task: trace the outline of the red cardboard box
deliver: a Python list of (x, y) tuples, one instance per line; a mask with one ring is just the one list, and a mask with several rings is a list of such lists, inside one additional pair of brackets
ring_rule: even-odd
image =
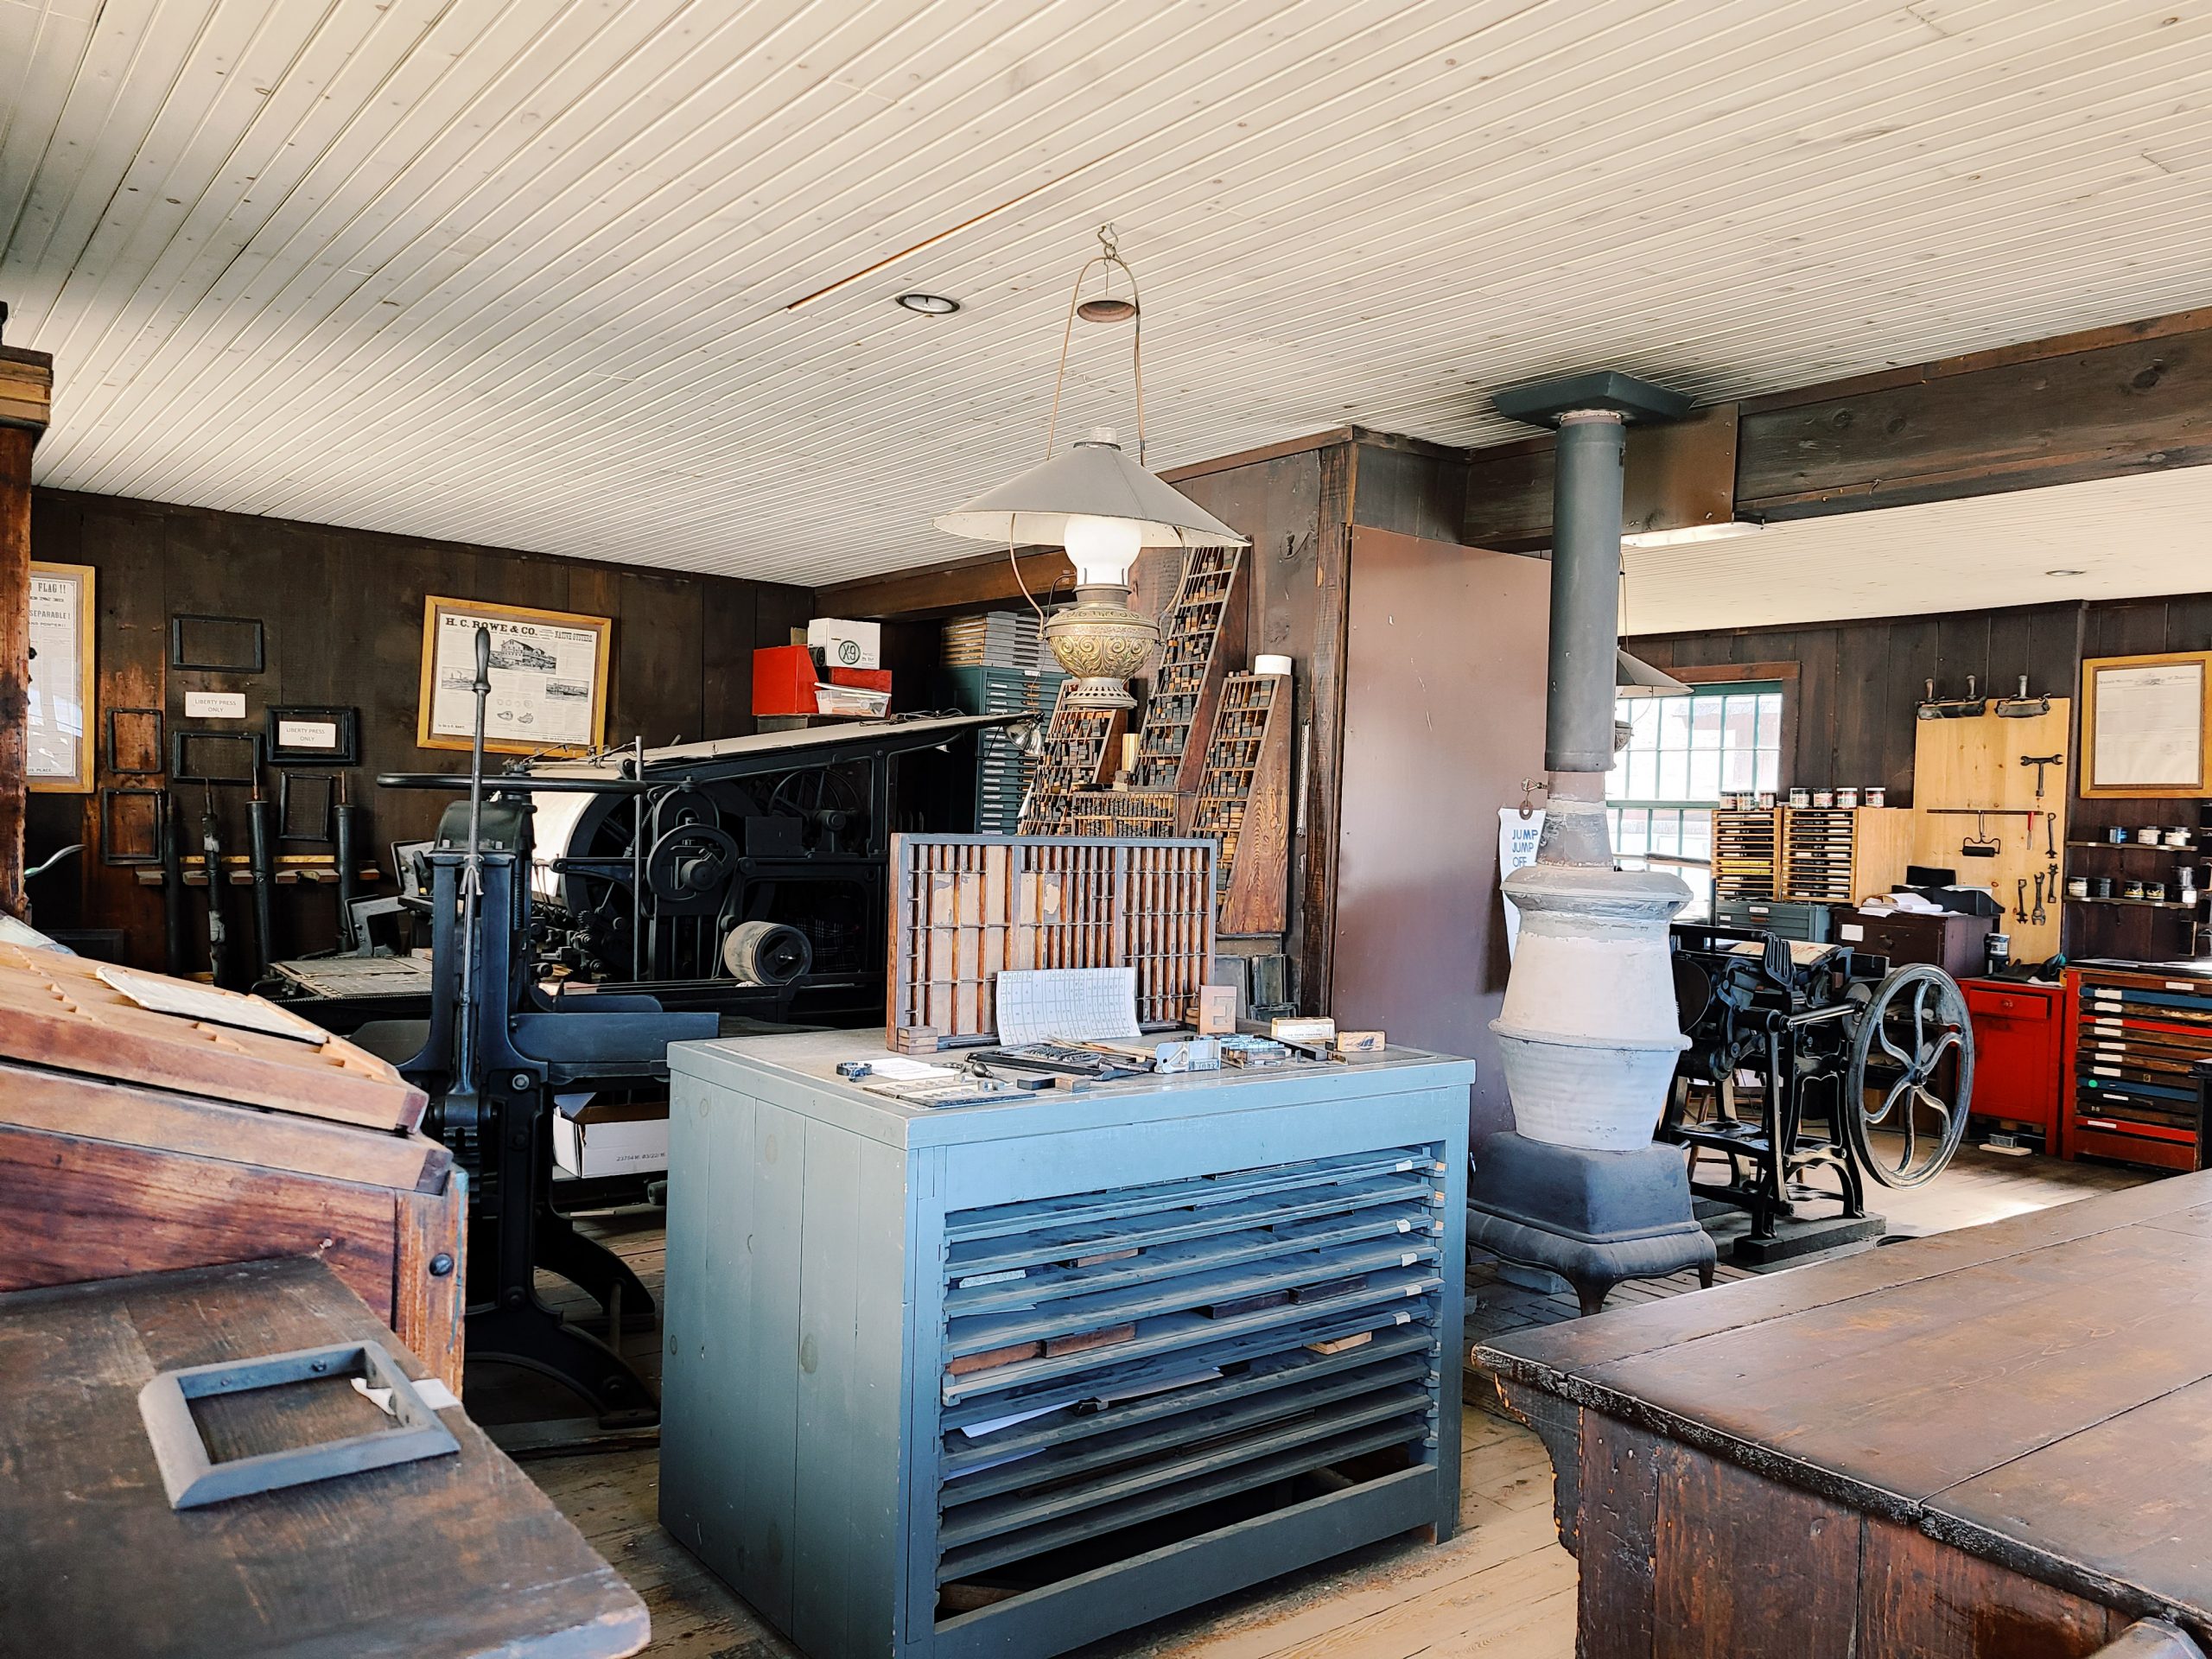
[(753, 653), (752, 710), (755, 715), (810, 715), (817, 712), (815, 695), (816, 673), (810, 652), (804, 645), (757, 648)]
[[(815, 691), (817, 676), (810, 649), (803, 645), (757, 648), (753, 653), (752, 712), (756, 715), (806, 715), (818, 713)], [(891, 671), (831, 668), (827, 675), (830, 683), (886, 692), (892, 690)]]

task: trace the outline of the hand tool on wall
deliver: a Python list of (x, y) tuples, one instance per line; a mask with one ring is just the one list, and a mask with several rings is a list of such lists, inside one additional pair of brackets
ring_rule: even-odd
[(1977, 822), (1976, 833), (1964, 840), (1961, 846), (1961, 855), (1985, 858), (1994, 858), (2001, 848), (2001, 838), (1987, 835), (1983, 814), (1978, 810), (1975, 815)]
[(219, 987), (225, 984), (227, 959), (227, 940), (223, 909), (224, 874), (219, 820), (214, 809), (212, 785), (202, 785), (206, 797), (205, 809), (200, 822), (201, 861), (207, 887), (207, 928), (211, 982)]
[(356, 930), (353, 909), (359, 853), (358, 836), (359, 807), (346, 800), (346, 774), (342, 770), (338, 773), (337, 798), (333, 806), (337, 902), (338, 907), (336, 935), (340, 954), (353, 954), (362, 944)]
[(2024, 674), (2018, 677), (2018, 696), (1997, 699), (1994, 709), (1995, 715), (2004, 718), (2033, 718), (2050, 714), (2050, 700), (2048, 696), (2031, 696), (2028, 690), (2029, 677)]
[(2046, 825), (2046, 856), (2048, 862), (2046, 875), (2047, 892), (2052, 904), (2057, 903), (2059, 890), (2059, 866), (2056, 859), (2055, 843), (2055, 813), (2046, 812), (2044, 816)]
[(2024, 925), (2029, 918), (2026, 905), (2026, 896), (2027, 882), (2025, 878), (2019, 878), (2016, 883), (2015, 918)]
[(1976, 677), (1969, 675), (1967, 679), (1967, 693), (1964, 698), (1941, 698), (1936, 696), (1936, 683), (1932, 678), (1925, 681), (1926, 695), (1916, 709), (1916, 718), (1923, 720), (1947, 719), (1980, 716), (1986, 711), (1987, 700), (1978, 693)]
[(2034, 876), (2034, 905), (2030, 919), (2033, 925), (2041, 925), (2046, 921), (2046, 912), (2044, 905), (2044, 876), (2039, 872)]
[(189, 970), (189, 957), (186, 940), (187, 917), (183, 843), (186, 830), (172, 791), (165, 790), (161, 793), (162, 861), (163, 897), (165, 970), (172, 976), (183, 977)]
[(2044, 799), (2046, 792), (2045, 768), (2060, 764), (2064, 759), (2063, 751), (2048, 755), (2036, 756), (2023, 754), (2020, 758), (2020, 764), (2024, 766), (2032, 766), (2037, 768), (2036, 799)]
[(276, 954), (272, 935), (275, 872), (273, 845), (272, 804), (264, 796), (257, 771), (248, 804), (249, 855), (255, 936), (252, 982), (257, 982)]

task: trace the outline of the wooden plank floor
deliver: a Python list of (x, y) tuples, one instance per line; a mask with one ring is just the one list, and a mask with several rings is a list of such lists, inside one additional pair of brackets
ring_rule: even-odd
[[(1550, 1465), (1531, 1432), (1471, 1408), (1464, 1413), (1461, 1533), (1440, 1549), (1413, 1538), (1377, 1545), (1080, 1650), (1083, 1659), (1423, 1659), (1486, 1653), (1514, 1659), (1568, 1659), (1574, 1650), (1576, 1566), (1552, 1531)], [(648, 1603), (656, 1659), (795, 1659), (795, 1651), (657, 1525), (658, 1451), (644, 1447), (529, 1460), (524, 1467)], [(1969, 1146), (1940, 1179), (1923, 1190), (1876, 1194), (1875, 1206), (1898, 1232), (1944, 1231), (2141, 1183), (2151, 1173), (1985, 1154)], [(1470, 1335), (1575, 1315), (1572, 1299), (1506, 1287), (1487, 1263), (1471, 1263)], [(575, 1410), (559, 1391), (488, 1368), (470, 1378), (470, 1408), (487, 1423)], [(624, 1256), (657, 1296), (662, 1285), (664, 1242), (658, 1211), (633, 1211), (589, 1217), (581, 1224)], [(647, 1376), (658, 1375), (658, 1342), (649, 1332), (628, 1337), (624, 1349)], [(1621, 1302), (1694, 1289), (1688, 1274), (1624, 1288)], [(549, 1279), (547, 1298), (582, 1315), (586, 1303)]]

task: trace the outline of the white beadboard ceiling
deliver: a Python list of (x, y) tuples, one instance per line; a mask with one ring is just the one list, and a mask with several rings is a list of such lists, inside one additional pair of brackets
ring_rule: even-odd
[[(1541, 373), (1611, 364), (1715, 400), (2195, 306), (2212, 296), (2212, 3), (2173, 0), (0, 0), (0, 295), (16, 308), (8, 339), (56, 355), (56, 421), (36, 463), (48, 485), (637, 563), (818, 583), (972, 552), (928, 519), (1038, 457), (1068, 281), (1109, 219), (1144, 284), (1152, 463), (1166, 467), (1352, 422), (1458, 444), (1510, 435), (1486, 408), (1490, 388)], [(1128, 423), (1123, 332), (1080, 327), (1068, 424)], [(952, 295), (968, 308), (940, 321), (893, 308), (906, 289)]]
[(2212, 591), (2212, 466), (1775, 524), (1756, 532), (1684, 547), (1624, 550), (1624, 632), (1643, 634), (1983, 609), (1989, 607)]

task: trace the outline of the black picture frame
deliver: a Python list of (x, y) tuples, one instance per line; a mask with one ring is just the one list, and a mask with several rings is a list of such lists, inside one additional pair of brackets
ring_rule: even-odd
[(335, 774), (289, 770), (279, 774), (278, 837), (282, 841), (321, 844), (330, 842), (338, 780)]
[[(100, 860), (104, 866), (126, 868), (156, 866), (162, 862), (162, 849), (168, 832), (168, 791), (156, 787), (105, 787), (99, 791)], [(152, 848), (144, 853), (118, 851), (119, 818), (118, 810), (124, 803), (149, 799), (153, 814)]]
[[(350, 766), (359, 763), (359, 709), (351, 706), (270, 705), (265, 710), (267, 758), (272, 766), (313, 765)], [(337, 728), (337, 742), (332, 747), (289, 746), (280, 741), (281, 728), (285, 721), (307, 721), (332, 724)]]
[[(170, 620), (170, 667), (259, 675), (265, 667), (265, 632), (261, 619), (199, 613), (174, 613)], [(228, 638), (238, 648), (227, 651), (218, 648), (219, 639)]]
[[(197, 784), (227, 786), (251, 785), (257, 780), (263, 764), (261, 733), (175, 727), (171, 731), (170, 780), (172, 784)], [(245, 753), (221, 772), (205, 769), (213, 745), (245, 745)]]
[[(110, 772), (118, 776), (162, 776), (164, 749), (165, 711), (158, 708), (110, 708), (106, 712), (107, 763)], [(125, 766), (121, 722), (132, 720), (151, 722), (151, 739), (133, 746), (150, 758), (151, 765)]]

